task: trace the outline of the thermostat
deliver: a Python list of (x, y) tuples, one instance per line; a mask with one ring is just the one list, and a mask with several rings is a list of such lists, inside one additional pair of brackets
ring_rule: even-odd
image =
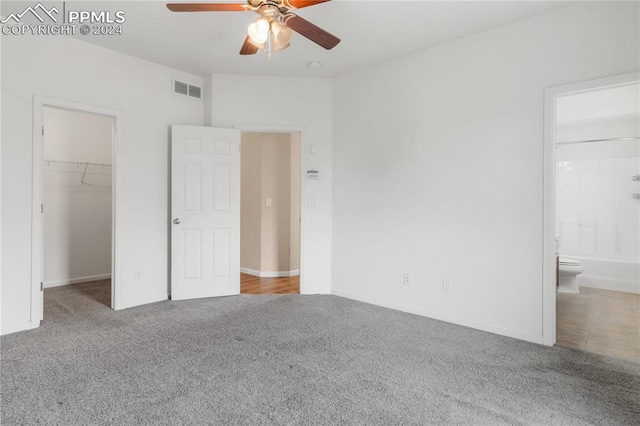
[(319, 171), (315, 170), (308, 170), (307, 173), (307, 179), (310, 180), (318, 180), (319, 178)]

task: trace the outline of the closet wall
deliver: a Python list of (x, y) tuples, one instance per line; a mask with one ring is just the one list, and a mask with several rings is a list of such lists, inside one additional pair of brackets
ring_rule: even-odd
[(55, 286), (108, 278), (111, 272), (112, 178), (113, 120), (107, 117), (51, 108), (46, 108), (44, 116), (45, 133), (44, 138), (44, 273), (45, 287)]

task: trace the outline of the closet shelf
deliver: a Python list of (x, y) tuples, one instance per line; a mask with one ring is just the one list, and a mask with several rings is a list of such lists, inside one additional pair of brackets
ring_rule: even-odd
[(53, 163), (58, 164), (66, 164), (80, 166), (93, 166), (112, 167), (112, 164), (105, 163), (101, 163), (85, 161), (58, 160), (50, 159), (45, 159), (44, 161), (47, 165), (48, 166)]
[(85, 162), (66, 160), (61, 160), (45, 159), (44, 162), (49, 166), (52, 164), (50, 163), (59, 164), (76, 165), (77, 167), (84, 166), (84, 170), (82, 175), (81, 182), (83, 184), (87, 184), (84, 180), (89, 166), (96, 166), (105, 168), (106, 167), (112, 167), (112, 164), (104, 163), (91, 162), (87, 161)]

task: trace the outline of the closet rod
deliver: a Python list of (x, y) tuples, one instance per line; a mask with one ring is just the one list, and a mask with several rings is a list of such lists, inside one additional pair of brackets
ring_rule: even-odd
[(51, 163), (66, 164), (70, 164), (80, 166), (87, 166), (85, 165), (93, 166), (112, 167), (112, 164), (105, 163), (87, 162), (74, 161), (66, 160), (51, 160), (45, 159), (47, 160), (43, 160), (48, 164)]
[(639, 140), (640, 138), (640, 137), (620, 137), (616, 138), (607, 138), (601, 139), (585, 140), (573, 141), (557, 142), (556, 145), (561, 145), (580, 144), (584, 143), (603, 142), (618, 141), (622, 141)]

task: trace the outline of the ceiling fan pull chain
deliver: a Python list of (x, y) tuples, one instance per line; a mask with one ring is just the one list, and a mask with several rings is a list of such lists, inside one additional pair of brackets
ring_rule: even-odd
[(267, 39), (268, 51), (268, 59), (270, 62), (271, 58), (271, 54), (272, 52), (271, 45), (273, 34), (272, 30), (271, 29), (271, 21), (269, 24), (269, 31)]

